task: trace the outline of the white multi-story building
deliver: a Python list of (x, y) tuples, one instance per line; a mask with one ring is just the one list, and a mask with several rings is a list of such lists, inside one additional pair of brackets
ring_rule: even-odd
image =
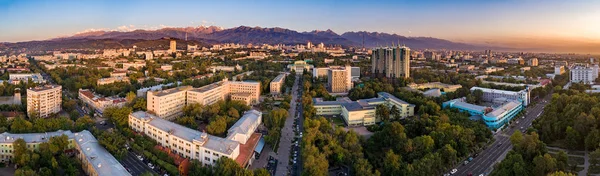
[(11, 160), (14, 156), (14, 149), (13, 142), (19, 139), (23, 139), (27, 145), (27, 149), (37, 151), (42, 143), (48, 142), (53, 137), (59, 137), (63, 135), (67, 136), (69, 144), (68, 144), (67, 148), (77, 150), (76, 155), (81, 162), (82, 168), (86, 175), (95, 176), (103, 176), (107, 175), (116, 176), (130, 176), (131, 174), (104, 148), (100, 144), (97, 139), (93, 136), (91, 132), (84, 130), (80, 132), (74, 133), (70, 131), (64, 131), (60, 130), (55, 132), (37, 133), (30, 133), (12, 134), (7, 132), (0, 134), (0, 157), (0, 161), (7, 162)]
[(575, 66), (574, 68), (570, 70), (571, 74), (571, 82), (577, 83), (581, 83), (590, 84), (594, 83), (596, 79), (598, 76), (599, 66), (597, 65), (593, 65), (595, 66)]
[(270, 90), (271, 94), (280, 94), (281, 92), (281, 88), (283, 84), (285, 81), (286, 74), (284, 72), (273, 79), (270, 83)]
[(382, 119), (377, 119), (375, 114), (377, 105), (383, 104), (391, 108), (394, 106), (398, 109), (402, 118), (413, 116), (415, 105), (406, 102), (386, 92), (378, 92), (378, 98), (364, 99), (352, 101), (348, 98), (339, 98), (335, 101), (323, 101), (322, 99), (318, 98), (313, 99), (313, 105), (316, 110), (316, 115), (341, 115), (347, 126), (355, 126), (372, 125), (381, 120)]
[(27, 89), (27, 115), (37, 114), (38, 117), (48, 117), (49, 115), (57, 113), (61, 111), (62, 95), (62, 86), (58, 85), (46, 85)]
[(192, 104), (196, 103), (205, 105), (209, 105), (230, 97), (233, 100), (239, 100), (243, 101), (248, 105), (258, 102), (261, 90), (259, 82), (233, 81), (228, 81), (228, 79), (224, 79), (224, 80), (198, 88), (194, 88), (190, 86), (185, 86), (159, 91), (147, 91), (147, 110), (152, 112), (162, 118), (172, 119), (182, 114), (182, 108), (187, 104)]
[(125, 106), (127, 102), (125, 98), (111, 97), (103, 97), (96, 95), (91, 91), (86, 89), (80, 89), (79, 92), (79, 99), (93, 108), (99, 113), (103, 113), (103, 112), (106, 108), (113, 107), (121, 107)]
[(482, 99), (487, 102), (494, 102), (495, 99), (499, 98), (503, 98), (522, 101), (524, 106), (528, 106), (530, 102), (530, 91), (532, 91), (528, 88), (525, 89), (517, 92), (513, 91), (509, 91), (503, 90), (493, 89), (478, 87), (473, 87), (469, 90), (472, 92), (476, 90), (480, 90), (484, 93)]
[[(214, 165), (219, 158), (224, 157), (231, 158), (243, 166), (250, 162), (253, 157), (253, 150), (257, 143), (260, 137), (260, 133), (254, 133), (261, 122), (262, 113), (255, 110), (245, 111), (243, 116), (228, 131), (227, 138), (223, 138), (212, 135), (185, 127), (153, 115), (143, 111), (138, 111), (129, 115), (129, 126), (135, 131), (143, 133), (153, 139), (161, 146), (171, 149), (174, 153), (186, 158), (197, 160), (206, 166)], [(251, 148), (252, 151), (243, 151), (244, 148)], [(244, 147), (244, 145), (249, 145), (254, 147)]]

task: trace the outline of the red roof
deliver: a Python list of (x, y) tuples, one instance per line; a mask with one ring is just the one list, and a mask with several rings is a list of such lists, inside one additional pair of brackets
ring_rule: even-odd
[(240, 144), (240, 153), (236, 159), (235, 160), (240, 166), (245, 168), (245, 167), (251, 158), (258, 143), (262, 135), (261, 133), (253, 133), (250, 137), (246, 142), (246, 144)]

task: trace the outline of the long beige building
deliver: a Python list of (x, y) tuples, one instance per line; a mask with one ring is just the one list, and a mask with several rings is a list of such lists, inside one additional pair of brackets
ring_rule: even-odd
[(62, 95), (62, 86), (58, 85), (43, 85), (45, 86), (40, 86), (33, 88), (27, 89), (27, 114), (31, 116), (33, 114), (37, 114), (38, 117), (48, 117), (49, 115), (57, 113), (61, 111)]
[(205, 166), (214, 165), (220, 157), (227, 157), (232, 159), (242, 166), (249, 164), (254, 156), (254, 150), (261, 136), (259, 133), (255, 133), (256, 129), (260, 124), (262, 119), (262, 113), (255, 110), (249, 110), (228, 130), (228, 134), (226, 138), (219, 137), (182, 126), (143, 111), (138, 111), (129, 115), (128, 122), (130, 127), (135, 131), (143, 133), (156, 141), (161, 146), (171, 149), (174, 153), (187, 158), (198, 160)]
[(260, 82), (232, 81), (228, 81), (228, 79), (224, 79), (224, 80), (198, 88), (194, 88), (190, 86), (185, 86), (159, 91), (148, 91), (147, 96), (147, 110), (152, 112), (161, 118), (172, 119), (183, 114), (182, 110), (185, 105), (197, 103), (198, 104), (209, 105), (228, 98), (232, 100), (239, 100), (244, 102), (248, 105), (258, 102), (261, 93)]
[(410, 78), (410, 48), (403, 46), (397, 46), (395, 47), (384, 47), (376, 48), (372, 50), (372, 74), (382, 74), (386, 77), (397, 78)]
[(353, 85), (351, 73), (351, 66), (347, 66), (345, 67), (330, 68), (327, 75), (328, 79), (328, 87), (330, 92), (335, 93), (343, 93), (347, 92), (351, 89)]
[(284, 73), (283, 73), (279, 75), (270, 82), (270, 93), (273, 94), (281, 94), (281, 88), (282, 86), (285, 81), (286, 74)]

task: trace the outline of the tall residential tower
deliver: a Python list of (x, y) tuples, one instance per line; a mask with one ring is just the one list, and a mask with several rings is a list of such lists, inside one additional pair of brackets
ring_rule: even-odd
[(386, 77), (399, 78), (410, 78), (410, 48), (403, 46), (397, 46), (395, 47), (381, 47), (373, 49), (372, 54), (372, 73), (376, 75), (381, 74), (385, 75)]

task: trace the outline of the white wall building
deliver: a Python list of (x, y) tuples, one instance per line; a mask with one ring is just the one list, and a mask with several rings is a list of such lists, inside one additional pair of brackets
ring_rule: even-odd
[(598, 78), (598, 72), (599, 68), (597, 64), (593, 66), (576, 66), (572, 69), (570, 70), (571, 74), (571, 82), (578, 83), (580, 83), (591, 84), (595, 82), (596, 78)]
[[(244, 154), (244, 151), (240, 151), (243, 145), (247, 145), (253, 136), (260, 138), (260, 134), (254, 133), (259, 124), (261, 123), (262, 113), (255, 110), (251, 110), (244, 113), (243, 117), (228, 130), (228, 138), (223, 138), (215, 136), (202, 132), (188, 128), (158, 117), (143, 111), (138, 111), (129, 115), (129, 126), (135, 131), (143, 133), (156, 141), (159, 145), (171, 149), (174, 153), (186, 158), (198, 160), (205, 166), (214, 165), (220, 157), (227, 157), (232, 159), (242, 165), (239, 161), (238, 157), (243, 156), (250, 156), (248, 160), (254, 157), (252, 154)], [(257, 138), (251, 141), (257, 141)]]
[(484, 92), (482, 99), (487, 102), (494, 102), (494, 99), (501, 98), (503, 98), (515, 100), (519, 100), (523, 102), (524, 106), (528, 106), (530, 102), (530, 89), (528, 88), (525, 89), (517, 92), (513, 91), (509, 91), (503, 90), (493, 89), (478, 87), (473, 87), (469, 90), (472, 92), (475, 90), (480, 90)]
[(38, 117), (48, 117), (49, 115), (57, 113), (61, 111), (62, 99), (62, 86), (58, 85), (45, 85), (27, 89), (27, 115), (37, 114)]

